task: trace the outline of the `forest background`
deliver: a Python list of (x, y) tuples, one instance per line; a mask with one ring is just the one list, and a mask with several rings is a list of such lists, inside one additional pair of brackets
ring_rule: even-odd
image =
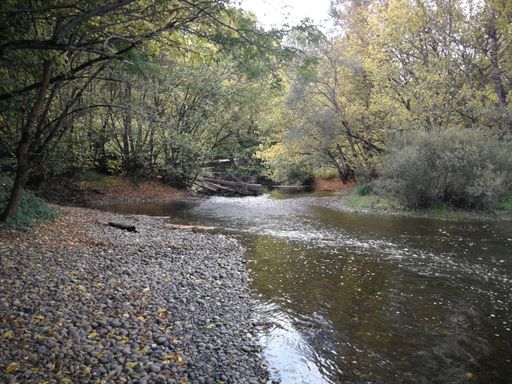
[(307, 183), (316, 178), (339, 178), (344, 184), (356, 180), (361, 194), (372, 193), (394, 198), (407, 207), (424, 207), (442, 203), (469, 209), (487, 209), (512, 203), (512, 112), (510, 93), (512, 82), (512, 3), (507, 0), (374, 0), (332, 1), (331, 16), (337, 24), (337, 33), (326, 34), (306, 20), (298, 26), (267, 30), (260, 27), (254, 15), (225, 0), (190, 0), (44, 1), (6, 0), (0, 6), (0, 149), (2, 221), (15, 219), (27, 186), (35, 189), (42, 183), (92, 171), (141, 178), (157, 178), (177, 187), (190, 187), (208, 161), (221, 158), (244, 158), (245, 166), (226, 170), (226, 177), (253, 182), (265, 177), (279, 183)]

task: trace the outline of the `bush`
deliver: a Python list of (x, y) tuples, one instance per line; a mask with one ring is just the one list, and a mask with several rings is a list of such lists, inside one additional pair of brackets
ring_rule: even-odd
[(314, 173), (315, 177), (320, 179), (331, 180), (335, 179), (339, 177), (338, 173), (335, 168), (331, 167), (323, 167), (321, 168), (315, 169)]
[(456, 207), (480, 209), (494, 207), (499, 198), (511, 190), (512, 164), (512, 145), (501, 141), (497, 137), (478, 130), (462, 130), (449, 129), (430, 133), (414, 131), (401, 134), (390, 141), (388, 148), (388, 155), (384, 158), (382, 176), (376, 185), (378, 191), (395, 197), (408, 207), (426, 207), (438, 202), (444, 202)]
[(74, 172), (73, 177), (73, 181), (78, 182), (89, 182), (98, 183), (103, 181), (105, 177), (106, 176), (94, 170), (81, 170), (79, 171)]
[(365, 196), (371, 194), (373, 191), (373, 187), (372, 183), (364, 183), (366, 184), (362, 184), (356, 187), (355, 192), (357, 195), (361, 196)]
[(508, 195), (501, 198), (498, 202), (497, 207), (498, 209), (508, 213), (512, 213), (512, 195)]
[[(35, 196), (30, 192), (26, 191), (23, 196), (20, 206), (14, 219), (8, 219), (5, 224), (13, 229), (26, 231), (40, 223), (47, 220), (52, 219), (57, 217), (58, 213), (47, 205), (45, 201)], [(12, 180), (4, 176), (0, 181), (0, 213), (6, 207), (12, 184)]]
[(315, 177), (313, 171), (309, 167), (305, 167), (299, 164), (292, 164), (285, 170), (285, 182), (290, 184), (303, 185), (311, 185), (314, 181)]

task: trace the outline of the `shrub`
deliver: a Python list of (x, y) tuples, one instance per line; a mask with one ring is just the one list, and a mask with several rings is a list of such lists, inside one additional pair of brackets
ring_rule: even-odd
[(81, 171), (76, 171), (73, 175), (73, 180), (76, 182), (94, 182), (98, 183), (103, 181), (105, 177), (106, 176), (94, 170), (79, 170)]
[(299, 164), (292, 164), (285, 170), (285, 182), (290, 184), (305, 185), (311, 185), (314, 181), (314, 175), (312, 170), (308, 167), (303, 166)]
[(373, 191), (373, 187), (372, 183), (364, 183), (366, 184), (362, 184), (356, 187), (355, 192), (357, 195), (361, 196), (365, 196), (371, 194)]
[(508, 143), (500, 141), (496, 136), (477, 130), (462, 130), (448, 129), (441, 131), (425, 132), (411, 131), (397, 136), (390, 141), (388, 148), (388, 154), (384, 159), (381, 179), (377, 182), (377, 189), (382, 193), (394, 196), (408, 207), (426, 207), (438, 201), (445, 202), (457, 207), (482, 209), (495, 206), (499, 198), (511, 190), (512, 164), (512, 146)]
[[(58, 213), (47, 205), (45, 201), (35, 196), (30, 192), (26, 191), (23, 196), (21, 203), (18, 209), (16, 217), (13, 219), (8, 219), (5, 224), (13, 229), (26, 231), (44, 221), (57, 217)], [(10, 195), (10, 191), (13, 181), (6, 177), (0, 179), (0, 213), (4, 209), (7, 204), (8, 199)]]
[(512, 195), (508, 195), (501, 198), (498, 203), (497, 206), (498, 209), (504, 211), (508, 213), (512, 213)]
[(332, 180), (338, 178), (339, 178), (339, 176), (335, 168), (331, 167), (323, 167), (321, 168), (315, 169), (314, 174), (316, 178), (328, 180)]

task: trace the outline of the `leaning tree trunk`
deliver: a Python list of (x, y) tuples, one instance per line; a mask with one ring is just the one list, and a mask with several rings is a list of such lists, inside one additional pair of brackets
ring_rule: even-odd
[(7, 219), (15, 217), (23, 196), (25, 185), (27, 181), (30, 169), (30, 163), (29, 152), (31, 141), (32, 131), (44, 108), (45, 102), (48, 92), (51, 75), (51, 61), (44, 61), (42, 79), (36, 100), (28, 115), (26, 120), (22, 127), (21, 138), (17, 150), (17, 165), (15, 179), (10, 195), (8, 203), (4, 210), (0, 216), (0, 221), (6, 221)]
[[(325, 150), (325, 153), (328, 157), (334, 167), (335, 167), (339, 177), (343, 184), (344, 185), (348, 183), (350, 174), (337, 159), (335, 155), (329, 150)], [(338, 150), (343, 157), (343, 154), (340, 147), (338, 145)]]

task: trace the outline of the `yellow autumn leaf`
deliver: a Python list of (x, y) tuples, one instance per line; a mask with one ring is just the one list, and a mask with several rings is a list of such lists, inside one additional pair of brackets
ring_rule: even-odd
[(95, 332), (91, 332), (87, 337), (87, 339), (91, 339), (97, 337), (98, 334)]
[(18, 363), (14, 362), (11, 362), (5, 369), (5, 373), (8, 374), (14, 373), (14, 372), (18, 370)]
[(14, 336), (13, 331), (9, 330), (10, 331), (6, 331), (1, 337), (1, 339), (10, 339), (14, 338)]

